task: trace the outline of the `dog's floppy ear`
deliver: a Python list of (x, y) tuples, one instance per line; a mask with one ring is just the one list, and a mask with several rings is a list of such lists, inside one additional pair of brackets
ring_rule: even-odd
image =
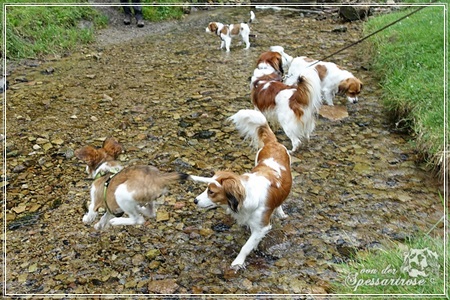
[(284, 74), (283, 66), (283, 62), (282, 55), (280, 53), (276, 53), (275, 58), (274, 56), (275, 60), (275, 64), (276, 62), (278, 66), (278, 70), (281, 76), (282, 75)]
[(219, 178), (219, 183), (221, 184), (227, 198), (228, 204), (232, 211), (237, 212), (241, 204), (244, 200), (246, 196), (245, 188), (244, 188), (239, 179), (239, 177), (235, 176), (230, 176), (223, 178)]
[(88, 165), (93, 165), (94, 163), (95, 162), (99, 160), (100, 155), (98, 151), (94, 147), (90, 146), (85, 146), (81, 148), (76, 150), (75, 151), (75, 156), (79, 159), (83, 161)]
[(228, 201), (228, 205), (233, 212), (237, 213), (238, 211), (239, 203), (240, 203), (238, 199), (234, 195), (230, 193), (226, 193), (227, 201)]
[(338, 89), (338, 93), (342, 94), (346, 93), (349, 88), (349, 78), (345, 79), (347, 80), (344, 80), (339, 84)]
[(114, 137), (110, 137), (106, 139), (105, 140), (102, 147), (108, 155), (112, 156), (115, 160), (119, 154), (123, 152), (123, 148)]

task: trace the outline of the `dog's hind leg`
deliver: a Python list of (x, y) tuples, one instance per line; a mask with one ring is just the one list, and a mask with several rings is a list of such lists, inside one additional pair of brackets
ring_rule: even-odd
[(107, 212), (105, 212), (105, 213), (102, 217), (99, 222), (94, 225), (94, 228), (97, 230), (101, 230), (107, 228), (109, 225), (109, 221), (115, 216)]
[(245, 43), (246, 44), (246, 48), (244, 49), (249, 49), (250, 47), (249, 34), (242, 34), (242, 39)]
[(280, 206), (276, 208), (274, 212), (275, 212), (275, 215), (282, 219), (284, 219), (288, 217), (288, 216), (283, 210), (281, 204)]
[(110, 224), (114, 226), (123, 225), (129, 225), (144, 224), (145, 220), (143, 216), (139, 214), (135, 214), (137, 215), (129, 215), (131, 216), (127, 218), (125, 217), (112, 218), (109, 222)]
[(155, 204), (154, 201), (151, 201), (151, 202), (144, 206), (138, 206), (138, 210), (145, 216), (151, 218), (157, 217), (156, 216)]
[(226, 52), (230, 52), (231, 40), (233, 40), (229, 37), (225, 37), (223, 40), (225, 44)]
[(130, 200), (126, 201), (127, 200), (120, 200), (122, 201), (117, 201), (122, 210), (130, 217), (118, 217), (112, 218), (109, 222), (110, 224), (115, 226), (120, 225), (128, 225), (143, 224), (145, 221), (144, 217), (140, 214), (141, 212), (141, 207), (137, 205), (134, 201)]
[(115, 226), (120, 225), (127, 225), (144, 224), (145, 220), (140, 211), (141, 207), (135, 201), (132, 194), (128, 192), (126, 184), (120, 184), (116, 189), (115, 193), (116, 201), (121, 210), (129, 216), (127, 217), (118, 217), (112, 218), (109, 222), (110, 224)]

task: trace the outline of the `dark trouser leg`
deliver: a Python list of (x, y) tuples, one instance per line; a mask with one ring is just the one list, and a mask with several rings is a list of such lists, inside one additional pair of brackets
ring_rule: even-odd
[(144, 18), (142, 16), (142, 7), (140, 5), (140, 1), (138, 0), (134, 0), (133, 2), (133, 6), (134, 14), (137, 20)]
[(133, 8), (134, 12), (138, 27), (143, 27), (144, 25), (142, 12), (142, 8), (140, 4), (141, 1), (139, 0), (133, 0)]
[[(122, 7), (125, 15), (124, 19), (124, 23), (125, 25), (129, 25), (131, 22), (131, 17), (132, 15), (131, 8), (132, 7), (123, 5)], [(119, 1), (123, 4), (128, 4), (128, 0), (121, 0)]]

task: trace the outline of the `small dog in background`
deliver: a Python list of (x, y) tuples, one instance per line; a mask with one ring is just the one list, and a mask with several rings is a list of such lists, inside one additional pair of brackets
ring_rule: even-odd
[(241, 110), (229, 118), (235, 125), (241, 135), (250, 138), (253, 145), (259, 147), (255, 160), (255, 166), (250, 172), (241, 175), (228, 171), (217, 171), (212, 178), (192, 176), (193, 180), (209, 183), (207, 189), (195, 199), (194, 203), (203, 208), (211, 208), (219, 206), (225, 207), (230, 214), (235, 218), (238, 224), (250, 226), (251, 235), (240, 251), (238, 255), (232, 263), (230, 267), (236, 270), (245, 268), (245, 260), (249, 253), (257, 247), (260, 242), (271, 228), (270, 220), (273, 213), (282, 219), (287, 217), (281, 206), (290, 193), (292, 182), (292, 178), (290, 166), (290, 156), (286, 148), (278, 142), (276, 137), (270, 128), (263, 114), (255, 110)]
[[(143, 224), (145, 221), (143, 214), (147, 217), (154, 217), (156, 214), (153, 201), (166, 193), (166, 186), (172, 182), (189, 178), (187, 174), (179, 173), (175, 172), (167, 173), (160, 172), (157, 168), (146, 165), (141, 165), (124, 167), (116, 160), (119, 154), (123, 152), (123, 148), (114, 138), (110, 137), (105, 140), (101, 148), (95, 148), (91, 146), (85, 146), (75, 151), (75, 156), (87, 164), (86, 171), (94, 180), (92, 184), (90, 192), (91, 200), (88, 211), (83, 217), (83, 222), (89, 224), (93, 222), (97, 216), (97, 212), (99, 208), (103, 207), (106, 211), (98, 223), (93, 226), (97, 230), (105, 228), (110, 225), (128, 225)], [(129, 217), (121, 217), (125, 212)]]
[(248, 24), (252, 22), (255, 18), (255, 15), (253, 11), (250, 11), (250, 20), (246, 23), (235, 24), (225, 25), (219, 22), (210, 22), (206, 28), (206, 32), (212, 33), (217, 35), (221, 40), (221, 44), (219, 50), (225, 47), (227, 52), (229, 52), (232, 38), (237, 37), (239, 34), (246, 45), (245, 49), (249, 49), (250, 45), (250, 39), (249, 41), (250, 36), (255, 37), (255, 36), (250, 34), (250, 28)]
[(343, 69), (334, 63), (318, 61), (304, 56), (294, 58), (289, 69), (289, 71), (284, 82), (287, 84), (295, 84), (296, 79), (301, 72), (307, 68), (311, 68), (316, 70), (321, 81), (321, 92), (323, 98), (328, 105), (333, 105), (333, 100), (336, 94), (348, 97), (347, 98), (348, 102), (353, 103), (358, 103), (358, 96), (360, 93), (363, 85), (361, 81), (350, 72)]

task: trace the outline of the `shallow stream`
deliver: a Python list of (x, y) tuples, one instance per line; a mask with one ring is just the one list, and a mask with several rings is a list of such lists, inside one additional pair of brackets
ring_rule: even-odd
[[(331, 14), (301, 16), (295, 12), (256, 11), (256, 20), (250, 27), (257, 36), (248, 51), (235, 38), (230, 53), (220, 52), (218, 38), (205, 32), (208, 21), (239, 22), (248, 20), (248, 7), (234, 9), (226, 8), (194, 13), (155, 32), (119, 43), (99, 42), (62, 58), (58, 57), (17, 67), (9, 75), (10, 88), (7, 92), (7, 181), (6, 280), (8, 293), (19, 294), (281, 294), (332, 293), (331, 282), (341, 281), (335, 264), (344, 263), (357, 250), (381, 247), (387, 241), (402, 243), (407, 237), (430, 229), (442, 216), (441, 184), (431, 177), (406, 135), (390, 120), (381, 103), (379, 84), (370, 71), (369, 57), (365, 57), (363, 44), (336, 55), (332, 60), (350, 70), (365, 83), (359, 103), (350, 105), (341, 97), (336, 104), (347, 108), (349, 116), (339, 121), (320, 118), (310, 141), (295, 153), (292, 166), (294, 178), (293, 189), (284, 206), (289, 217), (284, 220), (274, 219), (272, 232), (247, 259), (248, 268), (235, 274), (228, 268), (250, 234), (247, 230), (238, 226), (220, 209), (205, 211), (198, 209), (193, 202), (195, 196), (204, 191), (205, 185), (191, 182), (172, 185), (164, 203), (159, 203), (157, 217), (140, 226), (110, 228), (100, 233), (82, 222), (91, 182), (86, 175), (84, 165), (72, 155), (74, 150), (87, 144), (100, 145), (103, 138), (114, 135), (124, 146), (126, 151), (120, 158), (124, 164), (149, 163), (164, 171), (179, 171), (208, 176), (218, 169), (228, 169), (242, 173), (251, 169), (255, 153), (225, 119), (240, 109), (251, 108), (249, 82), (257, 57), (273, 45), (282, 45), (291, 56), (307, 55), (319, 59), (358, 39), (362, 35), (360, 22), (342, 24)], [(276, 136), (289, 148), (291, 143), (279, 129)]]

